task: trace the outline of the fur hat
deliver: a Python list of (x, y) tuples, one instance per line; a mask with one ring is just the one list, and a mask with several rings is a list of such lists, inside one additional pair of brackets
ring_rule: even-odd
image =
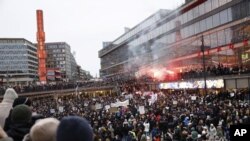
[(30, 136), (32, 141), (56, 141), (56, 133), (59, 123), (59, 121), (57, 119), (53, 118), (47, 118), (40, 120), (36, 122), (34, 126), (31, 128), (30, 132)]
[(57, 132), (57, 141), (92, 141), (93, 139), (93, 132), (91, 127), (86, 119), (80, 117), (74, 116), (70, 116), (63, 118), (60, 123)]
[(14, 101), (17, 97), (18, 99), (18, 96), (16, 92), (13, 88), (8, 88), (5, 92), (3, 99), (4, 100), (11, 100)]
[(31, 106), (31, 100), (28, 98), (24, 97), (20, 97), (16, 99), (15, 99), (12, 107), (14, 107), (21, 104), (24, 104), (28, 106)]
[(31, 121), (32, 113), (31, 109), (27, 106), (23, 104), (19, 105), (13, 108), (11, 116), (11, 121), (14, 123), (27, 123)]

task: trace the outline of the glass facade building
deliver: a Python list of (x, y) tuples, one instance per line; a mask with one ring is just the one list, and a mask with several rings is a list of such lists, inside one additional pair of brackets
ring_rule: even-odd
[[(250, 37), (250, 0), (198, 0), (196, 1), (192, 1), (185, 4), (173, 11), (162, 14), (162, 10), (154, 14), (139, 24), (99, 51), (99, 56), (101, 59), (101, 68), (100, 73), (102, 77), (111, 77), (123, 72), (136, 73), (142, 69), (154, 67), (163, 67), (174, 72), (184, 72), (193, 69), (198, 69), (202, 68), (202, 59), (201, 44), (202, 46), (201, 38), (204, 37), (205, 57), (205, 62), (206, 66), (212, 66), (220, 64), (229, 67), (237, 66), (242, 69), (250, 69), (249, 55), (250, 51), (249, 41)], [(147, 22), (151, 20), (153, 22)]]
[(76, 63), (74, 58), (71, 57), (74, 57), (71, 52), (71, 47), (65, 42), (53, 42), (51, 43), (45, 43), (45, 46), (47, 54), (47, 68), (52, 69), (58, 68), (60, 69), (63, 81), (65, 81), (67, 82), (73, 79), (74, 72), (76, 72)]
[(38, 66), (37, 49), (35, 45), (29, 41), (25, 39), (19, 38), (1, 38), (0, 41), (0, 73), (1, 81), (6, 84), (9, 83), (10, 85), (27, 84), (31, 83), (37, 80), (38, 78), (37, 76)]

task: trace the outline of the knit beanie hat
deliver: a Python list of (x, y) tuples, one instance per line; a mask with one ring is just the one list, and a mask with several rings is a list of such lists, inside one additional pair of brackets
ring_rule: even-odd
[(31, 100), (28, 98), (24, 97), (20, 97), (16, 99), (15, 100), (12, 107), (14, 107), (21, 104), (24, 104), (28, 106), (31, 106)]
[(23, 104), (19, 105), (13, 108), (11, 116), (11, 121), (14, 123), (27, 123), (31, 121), (32, 113), (31, 109), (27, 106)]
[(92, 141), (93, 139), (93, 132), (91, 126), (89, 125), (87, 120), (83, 118), (75, 116), (69, 116), (64, 118), (63, 118), (60, 123), (57, 132), (57, 141)]

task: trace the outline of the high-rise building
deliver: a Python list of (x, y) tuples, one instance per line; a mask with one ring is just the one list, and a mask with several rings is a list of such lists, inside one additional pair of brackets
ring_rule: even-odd
[[(174, 10), (169, 12), (164, 12), (161, 10), (146, 19), (119, 37), (99, 51), (99, 56), (101, 59), (101, 64), (100, 75), (106, 78), (117, 77), (117, 75), (129, 73), (137, 76), (148, 72), (152, 68), (163, 68), (167, 71), (182, 75), (186, 73), (204, 71), (203, 64), (205, 64), (205, 70), (218, 69), (221, 73), (212, 72), (215, 76), (219, 74), (229, 74), (228, 71), (233, 72), (237, 72), (235, 78), (223, 76), (225, 87), (230, 89), (237, 88), (250, 88), (250, 78), (248, 77), (243, 79), (241, 76), (250, 70), (250, 63), (249, 59), (250, 51), (249, 41), (250, 37), (250, 0), (195, 0), (191, 1), (187, 0), (185, 4)], [(204, 40), (204, 63), (203, 63), (202, 37)], [(227, 73), (222, 73), (221, 68), (225, 69)], [(203, 79), (201, 74), (200, 79)], [(210, 73), (203, 73), (208, 75)]]
[(21, 38), (1, 38), (0, 41), (0, 76), (1, 80), (0, 81), (5, 84), (13, 85), (17, 85), (19, 84), (23, 85), (31, 83), (38, 80), (38, 66), (37, 49), (35, 45), (31, 42), (25, 39)]
[(70, 57), (71, 61), (70, 66), (71, 64), (71, 76), (73, 81), (77, 80), (77, 65), (74, 54), (72, 53), (70, 53)]
[(70, 46), (65, 42), (52, 42), (50, 43), (46, 43), (45, 46), (47, 54), (47, 62), (46, 60), (47, 67), (49, 70), (52, 69), (60, 69), (60, 72), (62, 80), (66, 82), (73, 80), (73, 76), (74, 70), (76, 73), (76, 67), (74, 61), (76, 59), (72, 59), (73, 55), (72, 55)]

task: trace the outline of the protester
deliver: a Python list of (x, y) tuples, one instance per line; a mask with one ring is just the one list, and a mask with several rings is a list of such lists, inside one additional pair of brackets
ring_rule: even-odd
[(28, 106), (24, 105), (19, 105), (15, 107), (14, 107), (12, 112), (11, 119), (10, 129), (7, 132), (8, 136), (12, 137), (14, 141), (22, 141), (25, 135), (29, 133), (31, 126), (31, 118), (32, 114), (31, 110)]
[(9, 116), (10, 111), (12, 108), (13, 103), (16, 98), (18, 98), (18, 96), (14, 89), (12, 88), (8, 88), (5, 93), (3, 97), (3, 99), (1, 103), (0, 104), (0, 126), (3, 127), (4, 127), (6, 118)]
[(30, 139), (33, 141), (56, 141), (56, 133), (59, 123), (60, 122), (56, 119), (52, 118), (45, 118), (47, 119), (43, 119), (36, 122), (33, 126), (30, 131)]
[(84, 119), (79, 117), (74, 116), (70, 116), (62, 119), (60, 123), (57, 131), (57, 135), (56, 140), (59, 141), (92, 141), (93, 139), (93, 131), (87, 120)]
[[(30, 99), (25, 97), (19, 97), (15, 99), (12, 107), (14, 108), (15, 107), (18, 105), (24, 104), (30, 107), (32, 103)], [(9, 127), (11, 124), (11, 120), (12, 110), (10, 110), (8, 118), (6, 118), (4, 128), (5, 131), (8, 131), (10, 127)]]

